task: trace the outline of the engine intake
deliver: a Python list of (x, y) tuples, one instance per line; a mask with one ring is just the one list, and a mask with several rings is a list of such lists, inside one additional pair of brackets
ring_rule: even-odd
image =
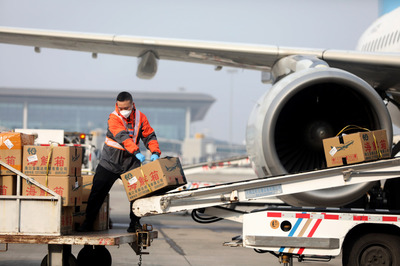
[[(370, 85), (353, 74), (334, 68), (325, 67), (306, 69), (287, 75), (274, 84), (269, 91), (265, 93), (254, 108), (247, 127), (247, 149), (254, 168), (259, 177), (301, 172), (326, 168), (322, 143), (322, 139), (334, 136), (344, 127), (351, 124), (371, 129), (387, 129), (390, 146), (392, 141), (392, 124), (389, 113), (381, 98)], [(292, 206), (342, 206), (355, 200), (362, 196), (372, 185), (371, 183), (362, 184), (337, 188), (301, 193), (293, 195), (282, 196), (281, 199)]]

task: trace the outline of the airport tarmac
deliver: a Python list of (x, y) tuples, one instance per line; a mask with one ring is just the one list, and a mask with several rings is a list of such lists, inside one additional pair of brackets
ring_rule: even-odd
[[(178, 213), (141, 218), (143, 223), (152, 224), (158, 233), (158, 237), (147, 250), (151, 254), (142, 256), (142, 265), (163, 266), (190, 265), (194, 266), (213, 265), (227, 265), (231, 266), (248, 265), (281, 265), (276, 257), (269, 254), (259, 254), (250, 249), (239, 247), (229, 247), (223, 246), (223, 242), (229, 242), (231, 238), (241, 234), (241, 224), (229, 221), (222, 221), (210, 224), (200, 224), (193, 221), (187, 213)], [(0, 253), (0, 265), (26, 266), (31, 265), (40, 265), (41, 261), (47, 252), (47, 245), (38, 245), (32, 244), (28, 245), (10, 244), (7, 252)], [(129, 203), (122, 184), (117, 181), (111, 191), (111, 218), (115, 227), (124, 230), (128, 227), (129, 219)], [(112, 256), (113, 265), (138, 265), (139, 259), (127, 243), (118, 247), (116, 246), (107, 247)], [(300, 263), (294, 260), (294, 265), (325, 266), (341, 266), (341, 256), (329, 262), (314, 262)], [(228, 175), (210, 174), (219, 178), (214, 181), (221, 182), (234, 181), (243, 176), (239, 174), (235, 175)], [(72, 252), (76, 257), (83, 246), (72, 246)], [(212, 182), (206, 178), (208, 174), (194, 175), (203, 181)], [(195, 181), (194, 177), (188, 176), (188, 180)]]

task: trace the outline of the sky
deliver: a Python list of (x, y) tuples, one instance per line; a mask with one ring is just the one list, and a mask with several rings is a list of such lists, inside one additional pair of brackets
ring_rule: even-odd
[[(208, 0), (198, 1), (186, 0), (154, 1), (121, 0), (111, 1), (102, 0), (70, 1), (38, 0), (0, 0), (0, 26), (31, 28), (93, 33), (120, 34), (127, 35), (238, 43), (243, 43), (316, 48), (354, 50), (362, 33), (377, 18), (382, 9), (379, 0), (223, 0), (214, 1)], [(136, 77), (137, 58), (101, 54), (93, 60), (90, 53), (46, 49), (42, 49), (41, 53), (35, 53), (32, 47), (28, 47), (0, 44), (0, 87), (93, 90), (130, 91), (134, 95), (135, 91), (146, 91), (150, 93), (183, 91), (188, 92), (201, 92), (213, 96), (216, 100), (203, 121), (192, 124), (191, 133), (203, 133), (208, 137), (240, 143), (244, 142), (247, 121), (254, 104), (270, 87), (261, 83), (261, 72), (238, 69), (234, 71), (226, 68), (216, 72), (213, 66), (160, 60), (156, 76), (150, 80), (142, 80)]]

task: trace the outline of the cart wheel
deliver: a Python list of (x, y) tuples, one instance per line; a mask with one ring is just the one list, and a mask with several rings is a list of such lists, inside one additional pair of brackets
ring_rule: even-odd
[(79, 253), (77, 258), (78, 264), (79, 265), (102, 265), (107, 266), (112, 265), (112, 260), (110, 252), (107, 250), (105, 246), (84, 246), (84, 247)]
[(112, 258), (110, 253), (106, 247), (104, 246), (95, 246), (95, 255), (98, 262), (97, 266), (98, 265), (112, 265)]
[[(76, 266), (78, 265), (78, 261), (77, 260), (73, 254), (70, 254), (68, 258), (68, 264), (66, 265), (71, 266)], [(43, 259), (41, 263), (41, 266), (48, 266), (47, 261), (47, 259), (48, 255), (46, 255)]]
[(387, 234), (381, 233), (371, 233), (362, 236), (358, 238), (350, 240), (343, 248), (343, 256), (342, 260), (343, 266), (352, 266), (375, 265), (400, 265), (400, 237), (396, 235)]

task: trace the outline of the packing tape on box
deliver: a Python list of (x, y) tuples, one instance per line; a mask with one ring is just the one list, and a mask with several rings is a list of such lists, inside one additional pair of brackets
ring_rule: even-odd
[[(47, 160), (46, 171), (46, 186), (48, 189), (48, 176), (50, 163), (53, 150), (53, 146), (51, 142), (50, 149)], [(46, 195), (47, 197), (47, 193), (46, 191)]]

